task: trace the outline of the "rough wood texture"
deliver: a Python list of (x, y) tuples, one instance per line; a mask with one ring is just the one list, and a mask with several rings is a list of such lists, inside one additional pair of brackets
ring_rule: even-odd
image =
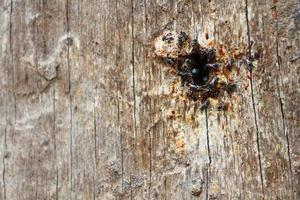
[[(300, 95), (299, 88), (300, 40), (300, 4), (298, 0), (275, 0), (271, 1), (251, 0), (179, 0), (92, 0), (88, 1), (64, 0), (0, 0), (0, 7), (0, 159), (0, 200), (31, 199), (285, 199), (300, 199)], [(244, 54), (260, 55), (253, 72), (242, 68), (238, 77), (239, 84), (234, 112), (199, 111), (193, 101), (179, 102), (171, 95), (169, 86), (176, 78), (166, 67), (153, 56), (152, 39), (164, 29), (183, 31), (205, 43), (204, 32), (216, 42), (225, 46), (241, 48)], [(170, 119), (171, 110), (178, 114), (179, 119)]]

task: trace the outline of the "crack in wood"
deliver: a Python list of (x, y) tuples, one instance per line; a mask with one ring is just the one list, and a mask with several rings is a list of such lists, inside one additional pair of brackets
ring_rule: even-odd
[(206, 132), (207, 146), (208, 160), (209, 160), (208, 165), (210, 166), (212, 161), (210, 149), (209, 134), (209, 129), (208, 120), (209, 122), (208, 117), (207, 108), (205, 108), (205, 116), (206, 128)]
[[(264, 184), (262, 170), (261, 152), (260, 149), (260, 138), (258, 124), (257, 117), (257, 113), (254, 96), (253, 77), (253, 67), (249, 68), (250, 78), (250, 85), (252, 104), (254, 114), (254, 118), (256, 133), (256, 141), (258, 153), (259, 168), (260, 174), (261, 183), (261, 187), (263, 195), (264, 197)], [(248, 6), (248, 0), (245, 0), (245, 13), (247, 30), (248, 48), (247, 59), (250, 60), (251, 56), (251, 46), (250, 29), (249, 25)]]
[(55, 186), (55, 199), (58, 200), (58, 193), (59, 187), (58, 189), (59, 183), (58, 177), (59, 177), (58, 173), (58, 169), (57, 152), (57, 148), (56, 131), (56, 105), (55, 98), (56, 94), (55, 87), (53, 89), (53, 94), (52, 92), (53, 98), (53, 128), (52, 126), (53, 130), (52, 129), (53, 133), (54, 143), (54, 148), (55, 164), (55, 171), (56, 175)]
[[(120, 113), (121, 115), (120, 106), (120, 92), (118, 89), (117, 94), (117, 122), (119, 139), (121, 162), (121, 191), (123, 195), (125, 189), (124, 176), (124, 158), (123, 139), (123, 135), (121, 129), (121, 118)], [(118, 31), (118, 54), (122, 54), (121, 53), (121, 32), (117, 25), (116, 28)], [(115, 3), (116, 17), (118, 22), (120, 19), (119, 4), (119, 0), (116, 0)]]
[[(134, 0), (131, 0), (131, 41), (131, 53), (132, 79), (132, 83), (133, 101), (133, 123), (134, 141), (135, 146), (137, 146), (136, 134), (137, 129), (136, 120), (136, 97), (135, 78), (135, 49), (134, 24)], [(132, 200), (133, 198), (132, 179), (132, 169), (130, 169), (129, 176), (130, 182), (129, 187), (130, 185), (130, 199)]]
[(148, 195), (148, 199), (150, 200), (151, 198), (151, 194), (152, 178), (152, 132), (151, 130), (149, 135), (148, 133), (149, 141), (149, 182)]
[(133, 111), (134, 129), (134, 140), (136, 137), (136, 131), (137, 127), (136, 122), (136, 96), (135, 79), (135, 44), (134, 27), (134, 0), (131, 0), (131, 12), (132, 10), (131, 17), (131, 32), (132, 42), (131, 47), (132, 49), (131, 53), (132, 71), (132, 87), (133, 93)]
[[(149, 136), (148, 134), (149, 140), (149, 178), (148, 195), (148, 199), (150, 200), (151, 198), (152, 180), (152, 144), (153, 140), (152, 142), (153, 133), (152, 128), (154, 128), (158, 122), (160, 120), (154, 119), (154, 121), (151, 112), (152, 114), (152, 110), (151, 101), (150, 104), (149, 113), (151, 124), (152, 124), (148, 130), (149, 130)], [(147, 4), (146, 0), (143, 1), (144, 7), (144, 15), (145, 33), (146, 37), (148, 32), (148, 28), (147, 24), (148, 22), (147, 13)], [(149, 76), (150, 76), (151, 73), (151, 69), (149, 66)], [(147, 63), (147, 56), (145, 52), (145, 59)], [(150, 84), (151, 77), (150, 77), (149, 78), (149, 86)], [(147, 133), (147, 130), (146, 131)]]
[(121, 182), (122, 194), (124, 191), (124, 157), (123, 153), (124, 155), (123, 144), (123, 138), (121, 130), (120, 119), (120, 104), (119, 97), (119, 93), (118, 91), (117, 98), (117, 122), (119, 138), (120, 151), (121, 155)]
[[(67, 76), (68, 80), (67, 93), (69, 94), (70, 114), (70, 130), (69, 134), (70, 138), (69, 145), (70, 143), (70, 150), (69, 148), (70, 154), (70, 180), (69, 184), (70, 184), (69, 198), (72, 199), (73, 187), (73, 120), (72, 101), (71, 82), (71, 78), (70, 59), (70, 49), (68, 44), (67, 47), (67, 70), (68, 74)], [(70, 33), (70, 10), (69, 0), (66, 0), (66, 10), (67, 32), (68, 37)]]
[(210, 174), (210, 166), (208, 165), (206, 169), (206, 187), (205, 191), (206, 189), (206, 194), (205, 199), (208, 200), (209, 200), (209, 188)]
[(10, 3), (10, 11), (9, 28), (9, 40), (10, 52), (12, 63), (12, 75), (13, 89), (14, 113), (14, 125), (16, 121), (16, 114), (17, 108), (16, 97), (16, 88), (15, 71), (16, 71), (15, 66), (13, 60), (14, 62), (13, 49), (13, 43), (12, 32), (13, 26), (12, 22), (13, 10), (13, 0), (11, 0)]
[(208, 117), (207, 108), (205, 108), (205, 116), (206, 130), (207, 148), (208, 160), (209, 160), (206, 173), (206, 200), (210, 199), (209, 198), (209, 178), (210, 180), (209, 174), (211, 163), (212, 162), (210, 148), (209, 138), (209, 134)]
[[(93, 108), (93, 133), (94, 139), (93, 137), (94, 143), (94, 155), (93, 172), (93, 200), (97, 199), (96, 198), (96, 188), (95, 181), (97, 166), (97, 124), (96, 107), (96, 101), (94, 97)], [(97, 94), (97, 86), (96, 89), (94, 90), (96, 90), (95, 94)]]
[[(7, 147), (7, 118), (6, 121), (4, 133), (4, 154), (2, 159), (3, 161), (2, 179), (3, 185), (3, 199), (6, 200), (6, 163)], [(7, 111), (6, 112), (6, 117), (7, 115)], [(7, 108), (5, 109), (7, 110)]]

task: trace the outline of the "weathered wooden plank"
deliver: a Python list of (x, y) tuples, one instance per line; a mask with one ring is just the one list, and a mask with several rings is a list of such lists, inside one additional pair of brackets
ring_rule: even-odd
[[(255, 121), (251, 97), (251, 88), (246, 86), (250, 84), (247, 77), (250, 72), (238, 63), (234, 64), (240, 68), (238, 74), (232, 76), (239, 88), (236, 95), (237, 101), (231, 100), (234, 103), (233, 112), (215, 112), (217, 111), (208, 112), (208, 132), (210, 139), (211, 164), (209, 167), (209, 189), (208, 194), (209, 198), (234, 199), (259, 199), (261, 194), (261, 185), (258, 153), (256, 139)], [(225, 1), (209, 1), (206, 5), (206, 14), (201, 16), (204, 29), (202, 35), (207, 31), (209, 37), (215, 41), (220, 49), (220, 44), (224, 45), (225, 51), (228, 53), (232, 52), (235, 48), (245, 55), (247, 50), (247, 29), (246, 6), (245, 1), (223, 2)]]
[(91, 199), (95, 198), (96, 191), (95, 182), (96, 175), (95, 160), (95, 118), (96, 114), (95, 105), (95, 75), (97, 74), (95, 62), (92, 60), (95, 58), (92, 53), (92, 49), (95, 37), (92, 33), (95, 23), (90, 23), (95, 20), (94, 15), (95, 11), (92, 2), (82, 2), (68, 1), (68, 33), (73, 44), (68, 47), (68, 59), (70, 82), (70, 95), (71, 123), (71, 175), (71, 199)]
[(133, 80), (133, 92), (134, 120), (135, 118), (134, 125), (135, 129), (134, 133), (134, 144), (132, 149), (133, 157), (133, 169), (132, 173), (135, 174), (136, 178), (142, 181), (140, 185), (133, 191), (133, 199), (150, 199), (150, 191), (152, 184), (152, 146), (153, 130), (149, 129), (149, 125), (154, 121), (153, 116), (154, 118), (155, 109), (153, 103), (154, 99), (147, 96), (147, 91), (149, 91), (152, 85), (151, 80), (152, 75), (151, 66), (149, 62), (149, 58), (147, 55), (147, 36), (148, 28), (146, 12), (147, 12), (147, 6), (145, 1), (133, 0), (132, 2), (132, 9), (131, 13), (132, 17), (131, 21), (132, 35), (132, 52), (131, 52), (133, 68), (133, 72), (132, 76)]
[(280, 73), (278, 62), (278, 52), (276, 29), (276, 19), (274, 9), (274, 2), (265, 2), (255, 1), (248, 5), (252, 10), (249, 21), (251, 42), (253, 42), (251, 53), (259, 57), (253, 75), (255, 102), (257, 110), (257, 122), (259, 130), (259, 134), (261, 143), (261, 153), (264, 189), (265, 196), (272, 199), (292, 199), (292, 184), (290, 168), (290, 159), (289, 144), (287, 144), (285, 121), (282, 111), (280, 88), (278, 84)]
[(70, 104), (68, 95), (65, 94), (69, 92), (68, 58), (68, 42), (69, 42), (67, 34), (67, 6), (66, 2), (60, 1), (54, 2), (36, 2), (39, 14), (43, 16), (36, 24), (37, 34), (36, 42), (39, 49), (37, 52), (37, 59), (47, 59), (50, 66), (58, 64), (57, 73), (57, 77), (52, 80), (49, 86), (52, 95), (51, 97), (52, 121), (53, 143), (56, 163), (53, 166), (55, 171), (53, 173), (55, 176), (55, 198), (65, 198), (69, 197), (70, 191), (70, 187), (69, 185), (71, 177), (69, 172), (70, 170), (71, 157), (70, 148), (70, 123), (71, 113), (69, 107)]
[[(37, 106), (38, 104), (35, 99), (31, 99), (32, 103), (28, 104), (25, 102), (29, 99), (21, 97), (30, 94), (37, 90), (37, 85), (35, 81), (38, 77), (30, 66), (24, 66), (24, 61), (22, 61), (27, 55), (34, 52), (27, 51), (28, 49), (32, 50), (35, 48), (27, 48), (33, 46), (31, 36), (31, 26), (25, 22), (26, 11), (31, 8), (31, 5), (26, 4), (26, 2), (11, 2), (12, 9), (11, 20), (11, 33), (11, 58), (13, 62), (10, 64), (11, 69), (12, 93), (15, 98), (13, 102), (13, 115), (9, 118), (12, 122), (12, 129), (7, 134), (7, 144), (8, 148), (11, 153), (11, 157), (7, 162), (7, 199), (28, 198), (34, 198), (38, 190), (38, 180), (40, 168), (39, 164), (40, 156), (45, 153), (35, 154), (41, 145), (40, 141), (46, 138), (46, 134), (41, 132), (41, 135), (34, 136), (32, 133), (35, 127), (38, 127), (38, 119), (40, 116), (41, 109), (37, 113), (31, 112), (33, 105)], [(36, 124), (33, 119), (37, 120)]]
[[(177, 160), (173, 158), (179, 155), (174, 148), (176, 140), (174, 135), (177, 130), (172, 126), (172, 120), (168, 121), (168, 116), (172, 111), (177, 109), (175, 105), (169, 106), (170, 99), (164, 100), (162, 96), (168, 95), (169, 91), (165, 91), (173, 78), (173, 74), (167, 73), (168, 69), (160, 63), (153, 57), (152, 47), (153, 38), (166, 29), (172, 28), (185, 31), (189, 29), (186, 21), (187, 15), (183, 21), (179, 20), (180, 24), (177, 29), (174, 19), (179, 17), (175, 15), (179, 5), (183, 9), (184, 4), (177, 5), (177, 2), (171, 1), (154, 2), (150, 1), (135, 1), (134, 6), (134, 30), (135, 50), (134, 48), (135, 60), (136, 86), (137, 124), (137, 133), (142, 134), (137, 136), (137, 158), (142, 158), (137, 165), (137, 169), (145, 174), (147, 184), (144, 188), (145, 192), (142, 197), (151, 199), (160, 198), (164, 199), (175, 198), (187, 198), (190, 189), (188, 187), (190, 182), (189, 177), (185, 177), (184, 173), (191, 170), (181, 166), (176, 167), (176, 163), (183, 166), (188, 159), (182, 154)], [(166, 163), (172, 164), (166, 167)], [(187, 8), (191, 10), (191, 5)], [(182, 169), (183, 173), (178, 172)], [(181, 186), (178, 184), (184, 182)]]
[[(56, 67), (56, 73), (55, 70), (53, 80), (50, 81), (47, 92), (49, 96), (49, 107), (51, 113), (49, 123), (50, 123), (52, 139), (50, 143), (53, 149), (54, 162), (51, 167), (54, 178), (51, 188), (53, 189), (53, 195), (49, 198), (68, 198), (70, 193), (70, 186), (71, 176), (69, 172), (71, 167), (70, 136), (71, 127), (70, 123), (71, 117), (69, 93), (68, 45), (69, 41), (67, 33), (68, 29), (68, 25), (67, 6), (66, 1), (62, 1), (44, 2), (36, 1), (32, 3), (36, 8), (34, 15), (39, 16), (33, 24), (35, 31), (34, 43), (36, 48), (35, 58), (37, 62), (46, 63), (45, 67)], [(46, 186), (44, 189), (46, 191), (50, 188)], [(55, 72), (57, 76), (55, 78)]]
[(276, 65), (278, 73), (277, 79), (278, 95), (282, 117), (281, 115), (283, 129), (286, 141), (286, 152), (289, 156), (289, 164), (291, 176), (289, 177), (292, 182), (293, 195), (294, 199), (299, 199), (300, 195), (299, 188), (300, 184), (299, 167), (299, 132), (299, 100), (299, 51), (300, 48), (299, 43), (299, 13), (300, 5), (299, 1), (291, 1), (287, 2), (281, 1), (273, 1), (273, 7), (272, 7), (275, 26), (276, 37), (277, 65)]
[[(150, 181), (149, 190), (149, 199), (181, 199), (192, 198), (191, 192), (192, 182), (198, 181), (201, 183), (198, 187), (202, 187), (202, 174), (201, 167), (207, 158), (206, 151), (206, 146), (202, 145), (201, 153), (205, 157), (195, 161), (194, 165), (189, 167), (192, 161), (187, 157), (190, 153), (185, 153), (175, 149), (176, 142), (180, 142), (185, 133), (188, 134), (191, 140), (195, 139), (190, 146), (197, 147), (197, 140), (202, 137), (201, 143), (206, 144), (205, 134), (198, 136), (197, 130), (189, 132), (191, 127), (187, 126), (188, 130), (184, 131), (184, 129), (178, 131), (179, 127), (178, 122), (168, 119), (170, 114), (175, 111), (177, 115), (184, 114), (186, 106), (192, 109), (193, 105), (178, 104), (169, 97), (172, 89), (170, 83), (176, 79), (175, 73), (170, 73), (168, 68), (153, 58), (152, 45), (152, 39), (166, 29), (173, 29), (180, 31), (193, 32), (190, 26), (189, 15), (191, 14), (192, 6), (183, 2), (165, 1), (157, 2), (139, 2), (141, 9), (141, 13), (136, 17), (139, 23), (143, 24), (135, 31), (139, 34), (136, 40), (139, 45), (137, 49), (138, 58), (143, 61), (137, 63), (140, 74), (138, 83), (141, 96), (141, 106), (144, 110), (140, 112), (141, 121), (146, 123), (141, 125), (141, 130), (145, 130), (145, 134), (147, 134), (149, 138), (145, 145), (148, 145), (150, 157), (149, 170)], [(188, 14), (180, 18), (177, 12), (178, 9), (185, 10)], [(202, 124), (205, 128), (205, 118), (202, 117)], [(147, 77), (143, 80), (143, 75)], [(147, 57), (143, 59), (143, 55)]]
[[(104, 1), (99, 3), (91, 4), (100, 14), (93, 23), (95, 27), (95, 35), (94, 48), (92, 54), (96, 61), (96, 73), (95, 82), (97, 90), (96, 95), (95, 109), (96, 121), (96, 147), (95, 151), (96, 157), (96, 167), (95, 184), (96, 190), (95, 199), (113, 199), (115, 198), (120, 199), (133, 197), (133, 191), (141, 182), (133, 172), (134, 166), (132, 159), (134, 140), (134, 120), (133, 79), (132, 74), (133, 70), (132, 61), (132, 29), (130, 21), (132, 20), (132, 1)], [(96, 19), (91, 17), (91, 21)]]
[(137, 162), (142, 159), (138, 154), (138, 146), (140, 135), (138, 132), (138, 123), (136, 91), (136, 81), (138, 76), (136, 66), (136, 59), (134, 50), (136, 43), (134, 40), (135, 27), (134, 20), (135, 1), (131, 0), (132, 1), (117, 1), (117, 7), (116, 7), (118, 19), (116, 26), (117, 26), (118, 36), (118, 53), (116, 62), (118, 71), (115, 71), (114, 75), (120, 79), (118, 92), (119, 102), (119, 125), (121, 137), (122, 159), (122, 192), (120, 198), (137, 199), (143, 199), (143, 189), (146, 188), (146, 182), (142, 172), (141, 172)]
[[(48, 88), (53, 86), (57, 76), (57, 61), (58, 63), (64, 46), (63, 31), (64, 5), (61, 1), (50, 4), (46, 2), (22, 1), (11, 1), (11, 41), (10, 39), (11, 51), (10, 58), (12, 61), (9, 67), (8, 76), (12, 86), (10, 93), (13, 97), (9, 113), (11, 113), (8, 119), (12, 125), (7, 134), (7, 148), (11, 156), (7, 161), (7, 199), (27, 199), (38, 198), (51, 199), (58, 195), (58, 168), (63, 170), (62, 167), (57, 166), (56, 149), (56, 142), (54, 120), (54, 101), (53, 90)], [(63, 69), (63, 63), (59, 66)], [(58, 154), (63, 157), (64, 153)], [(59, 110), (56, 114), (60, 114)]]
[[(299, 195), (299, 121), (297, 84), (299, 40), (299, 1), (278, 1), (268, 2), (240, 0), (178, 1), (165, 0), (87, 1), (21, 1), (1, 1), (0, 54), (0, 103), (0, 141), (1, 199), (264, 199), (296, 199)], [(153, 40), (165, 30), (185, 31), (192, 39), (197, 38), (204, 46), (213, 41), (218, 51), (222, 44), (225, 52), (231, 54), (234, 48), (241, 52), (242, 58), (248, 58), (247, 53), (258, 55), (253, 71), (236, 63), (240, 68), (232, 77), (238, 85), (238, 90), (230, 100), (234, 106), (227, 112), (210, 109), (201, 112), (198, 103), (186, 98), (184, 91), (180, 85), (180, 79), (172, 69), (156, 58), (153, 52)]]

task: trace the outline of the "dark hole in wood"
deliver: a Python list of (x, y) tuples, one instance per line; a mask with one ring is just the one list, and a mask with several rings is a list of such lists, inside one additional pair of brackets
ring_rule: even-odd
[(207, 65), (209, 60), (211, 60), (207, 57), (209, 56), (208, 52), (203, 49), (204, 50), (197, 50), (192, 53), (187, 55), (182, 58), (179, 59), (178, 66), (177, 66), (183, 85), (186, 84), (186, 85), (193, 84), (198, 86), (205, 85), (209, 79), (210, 71), (209, 65)]
[[(197, 40), (192, 40), (192, 51), (186, 55), (178, 57), (176, 61), (171, 58), (167, 58), (167, 63), (174, 65), (176, 62), (176, 67), (178, 71), (178, 75), (180, 76), (181, 80), (181, 86), (189, 86), (188, 97), (195, 101), (200, 99), (203, 103), (208, 97), (213, 97), (217, 98), (219, 93), (216, 87), (218, 79), (214, 77), (213, 71), (218, 70), (220, 64), (216, 63), (216, 50), (213, 48), (205, 48), (200, 46)], [(182, 45), (180, 41), (183, 40), (181, 36), (186, 36), (185, 32), (180, 32), (179, 36), (179, 45)], [(199, 95), (201, 92), (201, 98)]]
[[(203, 46), (200, 45), (197, 39), (191, 40), (185, 32), (181, 32), (177, 34), (172, 32), (169, 32), (162, 36), (161, 39), (163, 43), (167, 44), (168, 48), (166, 50), (162, 49), (158, 55), (169, 65), (176, 69), (177, 73), (181, 80), (181, 86), (187, 88), (188, 88), (187, 95), (191, 100), (202, 102), (203, 107), (209, 106), (209, 99), (219, 99), (225, 91), (230, 95), (237, 91), (237, 86), (233, 83), (229, 83), (219, 78), (218, 75), (224, 73), (216, 56), (216, 49)], [(223, 68), (225, 68), (229, 74), (234, 64), (233, 59), (228, 59), (227, 63), (222, 63)], [(228, 105), (224, 103), (219, 105), (218, 110), (227, 109)]]
[(69, 37), (67, 37), (66, 42), (66, 43), (68, 46), (72, 46), (73, 44), (73, 38)]

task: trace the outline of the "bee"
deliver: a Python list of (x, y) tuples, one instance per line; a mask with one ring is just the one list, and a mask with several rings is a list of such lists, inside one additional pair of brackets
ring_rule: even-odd
[(194, 52), (198, 51), (200, 47), (199, 43), (197, 39), (193, 39), (191, 43), (192, 51), (193, 52)]
[(237, 91), (237, 85), (233, 83), (229, 83), (227, 86), (227, 91), (230, 95), (231, 94)]
[(172, 43), (170, 42), (174, 40), (173, 34), (172, 36), (172, 33), (170, 33), (166, 34), (166, 35), (162, 37), (162, 41), (166, 41), (168, 43)]
[(216, 49), (214, 48), (209, 48), (207, 51), (207, 62), (210, 63), (211, 63), (216, 61)]
[(253, 71), (251, 70), (255, 67), (254, 66), (251, 60), (250, 60), (246, 58), (245, 59), (244, 57), (243, 62), (246, 66), (246, 67), (249, 71)]
[(229, 58), (227, 62), (226, 67), (229, 71), (231, 71), (234, 63), (234, 60), (231, 58)]
[(187, 85), (188, 83), (192, 82), (192, 77), (190, 72), (185, 72), (179, 71), (178, 75), (181, 77), (181, 86)]
[(206, 67), (209, 69), (215, 70), (219, 69), (219, 65), (220, 66), (218, 63), (214, 63), (212, 64), (206, 64)]
[(208, 83), (208, 87), (211, 91), (213, 89), (218, 82), (219, 78), (217, 77), (215, 77)]
[(178, 36), (178, 45), (181, 46), (182, 46), (187, 39), (187, 34), (186, 33), (181, 31)]
[(200, 110), (203, 111), (209, 108), (210, 104), (209, 98), (208, 100), (207, 98), (202, 104), (200, 107)]
[(193, 83), (199, 85), (203, 85), (207, 82), (208, 78), (208, 75), (205, 70), (202, 70), (198, 68), (193, 68), (191, 72), (192, 77), (193, 81)]
[(199, 44), (198, 41), (198, 39), (193, 39), (191, 44), (193, 45), (191, 46), (195, 46)]
[(167, 57), (166, 60), (167, 63), (172, 65), (173, 63), (174, 65), (175, 61), (173, 58), (169, 57)]

